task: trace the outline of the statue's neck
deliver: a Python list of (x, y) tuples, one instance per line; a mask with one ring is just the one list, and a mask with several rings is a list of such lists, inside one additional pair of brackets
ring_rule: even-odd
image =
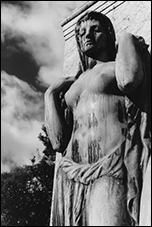
[(107, 62), (111, 60), (111, 57), (110, 57), (108, 52), (107, 49), (106, 50), (101, 52), (100, 54), (100, 52), (98, 53), (93, 54), (89, 57), (93, 60), (96, 60), (98, 62)]

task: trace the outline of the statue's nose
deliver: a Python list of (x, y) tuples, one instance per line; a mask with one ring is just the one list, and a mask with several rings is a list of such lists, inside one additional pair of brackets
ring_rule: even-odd
[(86, 30), (86, 38), (92, 38), (93, 34), (92, 30), (89, 28)]

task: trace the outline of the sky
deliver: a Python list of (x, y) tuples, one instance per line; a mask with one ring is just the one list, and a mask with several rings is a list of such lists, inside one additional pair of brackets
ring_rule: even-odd
[(34, 155), (41, 156), (42, 152), (44, 148), (42, 143), (38, 138), (38, 134), (43, 133), (42, 126), (44, 123), (44, 93), (54, 80), (62, 76), (65, 43), (62, 30), (59, 21), (67, 16), (75, 9), (87, 2), (85, 1), (1, 1), (1, 142), (1, 172), (6, 172), (17, 166), (21, 166), (31, 164), (30, 160)]

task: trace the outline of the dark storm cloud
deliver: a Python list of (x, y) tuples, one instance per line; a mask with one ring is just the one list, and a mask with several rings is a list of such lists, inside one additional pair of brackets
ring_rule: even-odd
[(25, 40), (21, 37), (15, 38), (10, 39), (5, 33), (5, 42), (1, 43), (1, 70), (3, 70), (7, 72), (8, 74), (13, 75), (24, 81), (25, 81), (34, 87), (39, 90), (44, 91), (43, 87), (41, 87), (39, 83), (36, 79), (40, 68), (30, 53), (22, 49), (21, 45), (24, 41)]
[[(2, 17), (1, 40), (1, 69), (6, 72), (10, 75), (14, 75), (21, 80), (25, 81), (39, 91), (44, 92), (55, 78), (60, 75), (61, 75), (63, 58), (63, 42), (63, 36), (59, 22), (55, 17), (53, 12), (50, 7), (47, 7), (49, 2), (32, 1), (26, 2), (26, 1), (22, 3), (16, 2), (9, 4), (2, 4)], [(27, 8), (28, 5), (28, 10), (23, 10)], [(60, 35), (56, 36), (58, 34), (62, 34)]]
[(2, 164), (1, 171), (10, 171), (12, 167), (27, 164), (31, 164), (30, 160), (38, 149), (41, 152), (44, 148), (43, 144), (37, 138), (44, 123), (44, 98), (43, 93), (48, 86), (50, 86), (53, 81), (62, 76), (64, 55), (64, 44), (63, 33), (59, 23), (60, 19), (68, 15), (75, 8), (80, 6), (85, 1), (1, 1), (1, 70), (1, 141), (2, 139), (1, 150)]

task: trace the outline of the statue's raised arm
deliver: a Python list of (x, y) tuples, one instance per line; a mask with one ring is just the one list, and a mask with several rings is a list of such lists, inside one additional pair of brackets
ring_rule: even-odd
[(118, 52), (116, 58), (116, 66), (115, 68), (117, 84), (120, 90), (133, 101), (134, 104), (137, 104), (140, 109), (141, 110), (147, 113), (148, 119), (149, 130), (151, 130), (150, 126), (151, 118), (151, 60), (150, 47), (147, 43), (146, 45), (144, 38), (140, 36), (136, 36), (130, 33), (124, 33), (120, 38), (118, 44)]
[(137, 38), (133, 35), (130, 33), (124, 33), (119, 40), (118, 47), (118, 52), (116, 58), (116, 76), (119, 89), (126, 94), (128, 94), (132, 92), (139, 84), (143, 82), (144, 76), (143, 68), (141, 58), (135, 43)]

